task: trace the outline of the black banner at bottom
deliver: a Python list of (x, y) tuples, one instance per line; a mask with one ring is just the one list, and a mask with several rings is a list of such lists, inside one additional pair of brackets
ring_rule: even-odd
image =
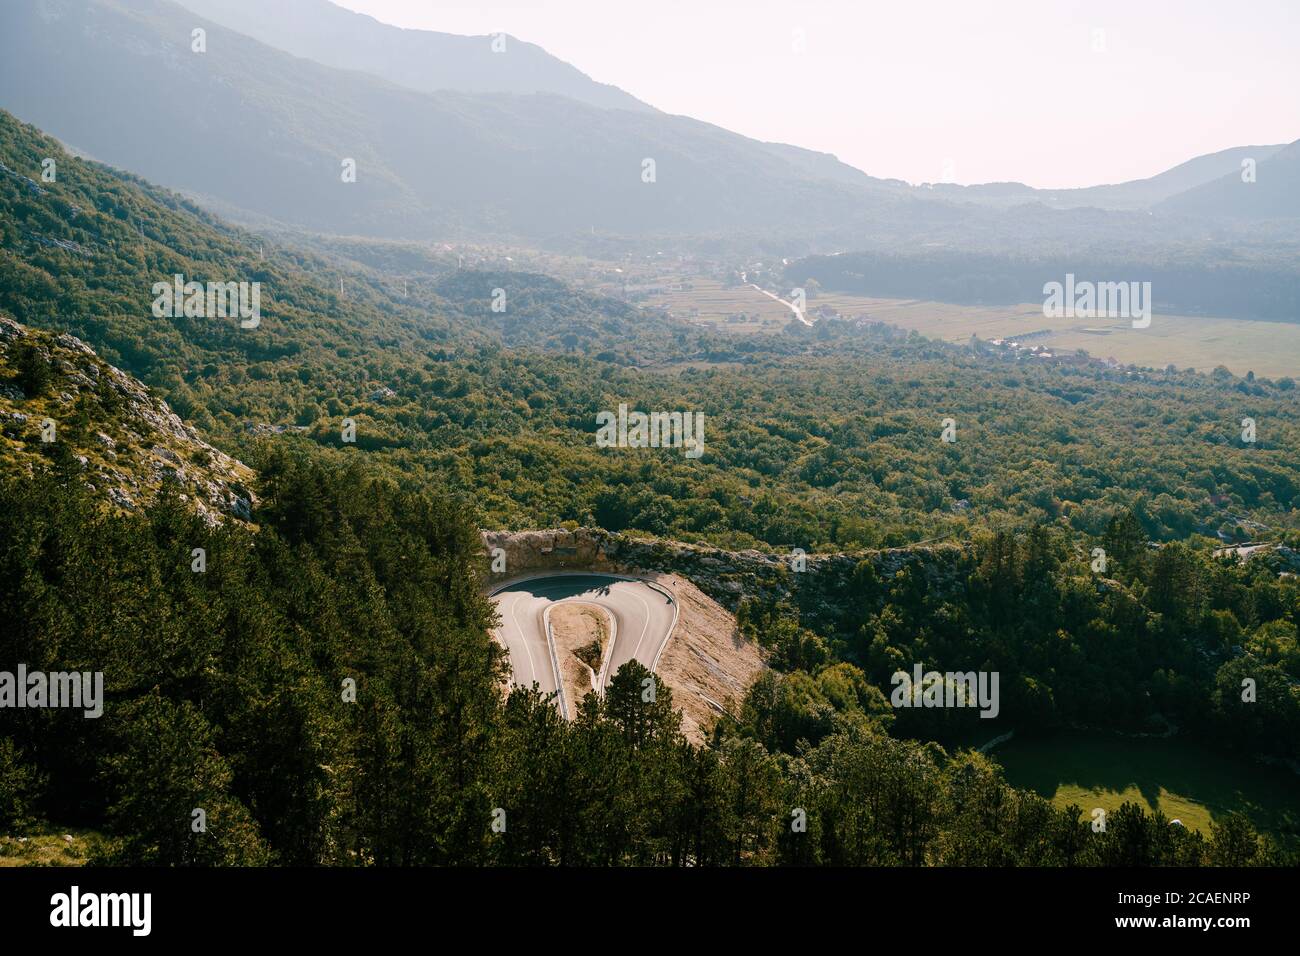
[(1193, 933), (1227, 941), (1242, 933), (1283, 931), (1295, 925), (1296, 870), (1117, 870), (907, 869), (810, 870), (264, 869), (185, 870), (0, 868), (0, 924), (7, 942), (45, 934), (130, 941), (209, 942), (253, 940), (338, 943), (351, 939), (372, 943), (425, 931), (479, 931), (496, 940), (522, 933), (599, 932), (601, 938), (625, 925), (655, 934), (666, 924), (688, 922), (694, 945), (714, 937), (732, 944), (748, 935), (815, 925), (820, 933), (843, 919), (873, 940), (910, 939), (930, 931), (971, 932), (1012, 940), (1051, 936), (1177, 937)]

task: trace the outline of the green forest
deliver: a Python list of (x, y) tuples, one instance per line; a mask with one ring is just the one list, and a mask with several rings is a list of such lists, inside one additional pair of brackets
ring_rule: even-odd
[[(769, 675), (767, 692), (748, 701), (766, 746), (790, 749), (803, 740), (815, 743), (832, 730), (837, 705), (847, 698), (868, 712), (891, 710), (875, 688), (888, 688), (890, 675), (915, 667), (1000, 672), (1002, 716), (1009, 724), (1044, 731), (1072, 726), (1157, 734), (1173, 726), (1229, 751), (1300, 756), (1300, 587), (1261, 564), (1207, 556), (1176, 543), (1151, 551), (1136, 517), (1130, 514), (1114, 519), (1096, 543), (1108, 553), (1107, 574), (1095, 573), (1091, 556), (1052, 530), (1039, 527), (1022, 536), (1000, 533), (983, 536), (969, 547), (917, 551), (895, 574), (882, 575), (874, 562), (865, 559), (843, 575), (791, 575), (793, 599), (746, 598), (738, 610), (740, 628), (769, 649), (771, 663), (782, 675)], [(978, 737), (985, 722), (974, 708), (897, 709), (893, 731), (903, 736), (953, 743)], [(1253, 680), (1258, 700), (1242, 703), (1242, 681)]]
[[(1009, 788), (995, 765), (978, 755), (892, 735), (879, 692), (847, 663), (759, 682), (735, 723), (720, 723), (709, 746), (695, 747), (682, 737), (670, 690), (657, 679), (647, 701), (644, 669), (634, 661), (620, 670), (604, 698), (589, 694), (572, 724), (535, 690), (501, 693), (502, 655), (486, 631), (492, 611), (481, 587), (484, 570), (474, 525), (447, 500), (368, 475), (361, 466), (332, 467), (284, 453), (260, 462), (263, 526), (255, 533), (241, 527), (209, 528), (173, 499), (136, 514), (105, 513), (57, 463), (37, 478), (0, 483), (0, 614), (8, 622), (0, 653), (36, 668), (102, 670), (112, 705), (99, 720), (64, 711), (14, 711), (0, 745), (0, 827), (42, 816), (101, 827), (110, 835), (91, 862), (152, 865), (365, 864), (918, 865), (1274, 865), (1295, 859), (1238, 813), (1216, 822), (1208, 838), (1129, 804), (1096, 833), (1078, 806), (1059, 811), (1037, 795)], [(804, 684), (828, 703), (824, 713), (805, 713)], [(196, 546), (207, 550), (206, 572), (191, 570)], [(195, 809), (205, 811), (206, 830), (191, 828)]]
[(1135, 257), (1131, 250), (1096, 250), (1081, 258), (1076, 250), (1038, 248), (1031, 254), (980, 254), (946, 251), (904, 255), (885, 250), (833, 256), (815, 256), (792, 263), (786, 273), (797, 283), (811, 276), (828, 289), (859, 292), (869, 289), (876, 295), (967, 303), (995, 303), (1010, 304), (1042, 301), (1044, 281), (1062, 280), (1068, 271), (1082, 277), (1140, 275), (1159, 293), (1155, 304), (1163, 311), (1191, 310), (1195, 314), (1226, 315), (1276, 321), (1293, 321), (1300, 296), (1300, 280), (1293, 257), (1287, 253), (1261, 254), (1243, 259), (1234, 253), (1207, 257), (1204, 250), (1144, 250)]

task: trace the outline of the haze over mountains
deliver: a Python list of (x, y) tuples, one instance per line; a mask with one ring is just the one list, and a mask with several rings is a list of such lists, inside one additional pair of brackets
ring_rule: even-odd
[(1222, 176), (1170, 197), (1160, 204), (1159, 209), (1175, 213), (1208, 217), (1239, 218), (1249, 220), (1293, 219), (1300, 216), (1300, 140), (1273, 152), (1266, 161), (1259, 164), (1256, 182), (1247, 182), (1239, 175)]
[[(196, 15), (172, 3), (150, 0), (128, 5), (107, 0), (24, 1), (3, 9), (3, 102), (18, 114), (100, 159), (158, 181), (289, 223), (321, 230), (412, 237), (455, 234), (544, 236), (569, 231), (699, 231), (830, 220), (842, 209), (862, 208), (869, 190), (814, 178), (763, 145), (688, 118), (631, 110), (603, 110), (550, 94), (418, 93), (361, 73), (337, 70), (284, 54), (215, 25), (208, 25), (207, 54), (192, 53), (189, 42)], [(346, 157), (357, 161), (357, 182), (343, 185), (339, 166)], [(641, 181), (646, 156), (658, 162), (657, 183)]]
[(417, 91), (461, 90), (466, 92), (553, 93), (597, 107), (644, 110), (652, 108), (619, 88), (599, 83), (535, 45), (507, 35), (494, 53), (490, 37), (474, 37), (398, 28), (321, 0), (181, 0), (181, 5), (204, 18), (289, 53), (335, 68), (364, 71)]
[[(1088, 189), (1045, 191), (1014, 184), (918, 187), (873, 177), (823, 153), (750, 139), (689, 117), (666, 115), (511, 36), (504, 53), (492, 53), (491, 39), (397, 29), (318, 0), (269, 5), (235, 0), (15, 0), (0, 9), (0, 105), (96, 158), (189, 194), (244, 223), (282, 225), (319, 232), (390, 238), (522, 242), (571, 248), (596, 235), (643, 243), (724, 241), (795, 254), (878, 248), (918, 251), (939, 247), (1009, 254), (1101, 252), (1146, 261), (1189, 255), (1219, 257), (1219, 244), (1298, 240), (1295, 147), (1243, 147), (1201, 157), (1147, 180)], [(1241, 185), (1240, 162), (1248, 155), (1258, 163), (1258, 182)], [(192, 50), (192, 30), (206, 29), (206, 52)], [(342, 181), (345, 160), (356, 161), (356, 182)]]
[[(457, 90), (471, 92), (553, 93), (597, 107), (646, 110), (652, 108), (620, 89), (596, 81), (538, 47), (509, 37), (505, 40), (510, 56), (493, 52), (488, 37), (471, 37), (395, 27), (343, 8), (327, 0), (285, 0), (269, 6), (256, 0), (177, 0), (186, 9), (276, 48), (329, 66), (366, 72), (417, 91)], [(941, 197), (955, 200), (1009, 204), (1042, 202), (1054, 208), (1143, 209), (1221, 179), (1238, 181), (1243, 159), (1265, 162), (1285, 145), (1255, 145), (1230, 148), (1194, 158), (1147, 179), (1077, 189), (1038, 189), (1018, 183), (996, 183), (968, 186), (929, 184)], [(1276, 204), (1278, 180), (1289, 180), (1289, 170), (1269, 168), (1284, 175), (1266, 177), (1264, 188), (1217, 205), (1209, 200), (1190, 200), (1170, 206), (1173, 211), (1267, 219), (1296, 213)], [(857, 186), (879, 185), (883, 182), (830, 156), (782, 144), (766, 144), (770, 150), (812, 177)], [(1287, 194), (1296, 195), (1295, 184), (1287, 182)]]
[(1232, 148), (1197, 157), (1149, 178), (1116, 184), (1070, 189), (1038, 189), (1019, 183), (995, 183), (966, 186), (951, 184), (932, 184), (932, 188), (942, 196), (956, 200), (1005, 203), (1043, 202), (1057, 208), (1091, 207), (1109, 209), (1142, 209), (1172, 198), (1181, 193), (1227, 177), (1240, 181), (1241, 163), (1248, 158), (1262, 163), (1285, 148), (1278, 145), (1257, 145)]

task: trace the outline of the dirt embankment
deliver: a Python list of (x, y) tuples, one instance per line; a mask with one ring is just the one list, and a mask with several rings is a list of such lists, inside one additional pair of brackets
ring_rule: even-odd
[(668, 574), (648, 574), (646, 578), (674, 592), (680, 608), (678, 624), (660, 659), (657, 674), (673, 691), (674, 701), (682, 712), (684, 733), (692, 742), (701, 743), (716, 717), (724, 711), (736, 714), (746, 692), (765, 667), (759, 647), (741, 636), (731, 613), (685, 578)]
[(610, 646), (611, 627), (608, 612), (595, 605), (574, 602), (559, 604), (550, 609), (548, 616), (560, 670), (564, 693), (571, 715), (575, 714), (583, 697), (596, 689), (596, 675)]

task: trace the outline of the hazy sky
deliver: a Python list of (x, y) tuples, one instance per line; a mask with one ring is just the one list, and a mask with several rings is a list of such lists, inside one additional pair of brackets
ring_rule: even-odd
[(1300, 138), (1300, 0), (938, 0), (412, 0), (334, 0), (342, 5), (400, 26), (479, 35), (503, 31), (539, 45), (602, 82), (613, 83), (664, 111), (690, 115), (753, 137), (828, 151), (873, 175), (920, 181), (980, 182), (1012, 179), (1038, 186), (1090, 185), (1144, 177), (1202, 153), (1237, 145), (1288, 142)]

